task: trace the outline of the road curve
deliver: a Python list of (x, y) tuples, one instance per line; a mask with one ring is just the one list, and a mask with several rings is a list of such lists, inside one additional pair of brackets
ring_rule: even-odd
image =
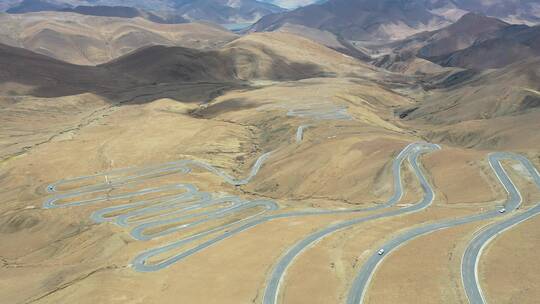
[[(400, 175), (402, 161), (412, 154), (417, 155), (433, 150), (439, 146), (423, 143), (414, 143), (409, 145), (399, 153), (393, 163), (394, 183), (394, 193), (391, 199), (387, 203), (372, 207), (348, 210), (313, 210), (299, 211), (269, 215), (253, 219), (236, 228), (232, 228), (228, 225), (212, 229), (174, 242), (161, 247), (151, 249), (142, 253), (135, 258), (132, 264), (135, 269), (142, 272), (155, 271), (164, 268), (223, 240), (261, 224), (275, 219), (292, 217), (324, 215), (333, 214), (362, 212), (371, 211), (388, 207), (394, 205), (401, 197), (403, 192)], [(214, 237), (195, 247), (179, 253), (157, 263), (149, 263), (149, 260), (168, 251), (176, 250), (184, 246), (189, 243), (225, 229), (226, 228), (231, 228), (220, 235)]]
[[(181, 161), (138, 169), (129, 168), (116, 170), (111, 172), (63, 180), (48, 186), (48, 191), (57, 194), (44, 202), (43, 207), (47, 209), (81, 206), (128, 198), (134, 198), (130, 203), (103, 208), (93, 213), (91, 217), (96, 223), (111, 222), (123, 227), (132, 227), (130, 234), (135, 239), (145, 241), (171, 234), (249, 210), (249, 215), (156, 248), (152, 248), (141, 253), (133, 260), (132, 265), (135, 270), (145, 272), (160, 270), (225, 239), (265, 222), (279, 218), (361, 212), (376, 210), (394, 205), (403, 194), (400, 175), (401, 164), (407, 157), (415, 162), (418, 155), (438, 148), (438, 146), (424, 143), (412, 143), (402, 150), (393, 162), (394, 186), (394, 194), (388, 202), (374, 207), (346, 210), (311, 210), (265, 215), (268, 211), (277, 211), (279, 207), (275, 202), (266, 200), (245, 201), (235, 196), (215, 197), (211, 193), (201, 192), (192, 184), (176, 184), (110, 195), (106, 192), (121, 186), (136, 184), (162, 174), (189, 173), (194, 166), (201, 167), (221, 177), (230, 184), (239, 185), (246, 183), (255, 176), (270, 153), (263, 154), (253, 166), (247, 178), (235, 179), (207, 164), (195, 161)], [(106, 182), (80, 187), (74, 190), (63, 192), (57, 188), (75, 182), (105, 177)], [(154, 199), (137, 200), (138, 196), (172, 190), (179, 192)], [(197, 246), (182, 251), (183, 247), (207, 237), (212, 237)], [(169, 253), (169, 257), (153, 263), (152, 258)], [(81, 198), (89, 194), (94, 194), (92, 198)]]
[[(279, 206), (274, 201), (262, 200), (245, 201), (235, 196), (215, 197), (213, 194), (199, 191), (196, 186), (189, 184), (175, 184), (110, 195), (109, 191), (125, 186), (129, 187), (143, 182), (149, 179), (169, 174), (189, 174), (195, 166), (220, 176), (227, 183), (237, 186), (248, 184), (254, 177), (272, 152), (268, 152), (260, 156), (256, 161), (247, 177), (239, 180), (207, 163), (193, 160), (182, 160), (150, 167), (118, 169), (102, 173), (61, 180), (47, 186), (47, 191), (52, 194), (43, 204), (43, 208), (48, 209), (82, 206), (130, 198), (130, 203), (103, 208), (93, 213), (91, 217), (96, 223), (111, 222), (123, 227), (133, 227), (130, 233), (133, 238), (145, 241), (197, 226), (210, 221), (221, 220), (220, 225), (160, 247), (148, 250), (138, 255), (133, 262), (134, 269), (142, 272), (159, 270), (224, 239), (267, 221), (279, 218), (365, 211), (378, 208), (372, 208), (334, 211), (330, 210), (311, 210), (263, 216), (265, 212), (278, 210)], [(287, 116), (296, 116), (318, 120), (351, 119), (345, 107), (322, 105), (298, 109), (290, 109)], [(219, 233), (224, 232), (192, 248), (155, 263), (148, 262), (155, 256), (166, 253), (170, 250), (176, 250), (199, 239)], [(165, 195), (154, 199), (138, 199), (144, 195), (153, 193), (159, 194), (172, 191), (179, 193)], [(296, 136), (297, 142), (302, 142), (304, 130), (310, 125), (303, 125), (298, 128)], [(243, 213), (243, 217), (229, 220), (225, 217)], [(416, 147), (416, 144), (410, 144), (400, 155)], [(87, 184), (79, 187), (79, 183)]]
[[(365, 262), (353, 282), (347, 298), (347, 304), (354, 304), (363, 303), (365, 293), (373, 275), (377, 268), (382, 262), (388, 254), (415, 238), (432, 233), (436, 231), (478, 221), (491, 219), (503, 215), (496, 209), (484, 213), (461, 218), (457, 219), (434, 223), (411, 229), (393, 239), (381, 246), (385, 251), (385, 255), (380, 255), (376, 252)], [(535, 170), (527, 159), (521, 156), (510, 153), (494, 153), (489, 155), (489, 162), (499, 180), (506, 190), (509, 196), (503, 207), (508, 211), (515, 211), (520, 205), (522, 201), (521, 195), (519, 191), (513, 183), (502, 166), (501, 161), (508, 159), (521, 162), (529, 168)]]
[(507, 230), (540, 214), (540, 204), (538, 204), (534, 207), (529, 209), (528, 210), (490, 227), (475, 238), (469, 245), (466, 250), (462, 260), (462, 281), (470, 304), (480, 304), (487, 303), (479, 284), (478, 271), (478, 267), (479, 259), (485, 247), (496, 237)]
[[(139, 168), (128, 168), (118, 169), (107, 172), (68, 179), (64, 179), (47, 186), (47, 192), (58, 195), (49, 200), (43, 207), (47, 209), (61, 207), (56, 205), (53, 200), (56, 198), (59, 200), (65, 198), (75, 197), (84, 193), (85, 194), (104, 191), (122, 185), (136, 183), (156, 175), (169, 173), (171, 174), (178, 173), (187, 174), (191, 172), (192, 168), (197, 167), (204, 169), (219, 176), (226, 182), (235, 186), (248, 184), (255, 176), (270, 156), (272, 152), (267, 152), (258, 157), (256, 161), (252, 167), (248, 176), (242, 179), (237, 179), (207, 163), (201, 161), (191, 160), (182, 160), (158, 165)], [(104, 177), (108, 181), (78, 188), (75, 191), (70, 191), (66, 193), (59, 193), (58, 187), (63, 185), (94, 179)], [(113, 178), (117, 175), (121, 177)]]
[[(226, 182), (233, 185), (240, 185), (248, 183), (256, 175), (271, 153), (265, 153), (259, 157), (252, 167), (248, 176), (242, 179), (236, 179), (208, 164), (199, 161), (185, 160), (154, 166), (136, 169), (132, 168), (120, 169), (105, 173), (85, 176), (59, 181), (48, 186), (47, 191), (56, 195), (47, 198), (43, 204), (43, 209), (50, 209), (82, 206), (131, 198), (130, 203), (103, 208), (93, 213), (91, 217), (96, 223), (111, 222), (124, 227), (131, 226), (131, 235), (134, 239), (146, 241), (198, 226), (211, 221), (226, 220), (231, 217), (227, 224), (210, 229), (191, 237), (183, 242), (198, 240), (207, 235), (254, 219), (269, 211), (277, 210), (278, 206), (275, 202), (267, 200), (258, 200), (248, 201), (235, 196), (215, 197), (212, 193), (200, 192), (193, 184), (176, 184), (125, 192), (111, 195), (109, 191), (127, 185), (131, 186), (157, 176), (176, 173), (187, 174), (195, 167), (203, 168), (221, 177)], [(94, 182), (98, 179), (106, 181), (83, 186), (67, 191), (57, 190), (60, 187), (82, 182)], [(140, 271), (148, 271), (157, 270), (172, 264), (168, 261), (152, 268), (140, 266)], [(152, 193), (159, 194), (165, 192), (169, 194), (152, 199), (138, 199), (138, 197)], [(167, 251), (160, 247), (156, 252), (162, 253)], [(237, 214), (243, 214), (242, 218), (233, 218)], [(86, 197), (92, 195), (91, 199)]]
[(300, 241), (290, 248), (274, 267), (266, 286), (263, 298), (263, 304), (273, 304), (278, 302), (278, 297), (281, 283), (283, 280), (287, 270), (297, 256), (302, 253), (305, 249), (324, 238), (336, 232), (364, 222), (419, 211), (430, 205), (434, 198), (434, 193), (431, 186), (425, 177), (418, 164), (419, 155), (439, 149), (441, 148), (437, 145), (424, 143), (417, 143), (408, 146), (402, 151), (394, 161), (393, 165), (394, 183), (394, 194), (387, 202), (369, 210), (375, 210), (393, 206), (400, 200), (403, 194), (401, 179), (401, 166), (404, 159), (408, 158), (411, 165), (421, 184), (424, 194), (423, 199), (415, 205), (370, 216), (358, 218), (333, 225), (317, 232)]
[[(480, 257), (484, 249), (489, 243), (492, 240), (500, 234), (509, 229), (540, 214), (540, 203), (524, 212), (492, 225), (477, 235), (469, 244), (464, 253), (462, 260), (462, 281), (469, 303), (474, 304), (484, 304), (486, 301), (481, 289), (478, 276), (478, 266)], [(509, 159), (517, 161), (524, 165), (530, 175), (534, 180), (537, 186), (540, 188), (540, 175), (532, 163), (526, 158), (520, 155), (510, 155)], [(512, 195), (505, 184), (506, 190)]]

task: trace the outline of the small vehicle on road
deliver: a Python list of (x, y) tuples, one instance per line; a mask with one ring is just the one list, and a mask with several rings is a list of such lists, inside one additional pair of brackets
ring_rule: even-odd
[(503, 208), (499, 210), (499, 213), (504, 213), (507, 211), (505, 210), (507, 209)]
[(384, 249), (380, 249), (378, 252), (378, 255), (383, 255), (385, 251)]

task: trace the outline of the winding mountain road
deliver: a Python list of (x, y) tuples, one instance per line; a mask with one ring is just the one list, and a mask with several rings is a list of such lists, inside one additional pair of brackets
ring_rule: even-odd
[[(155, 248), (148, 249), (134, 258), (132, 266), (136, 271), (145, 272), (158, 271), (217, 243), (263, 223), (276, 219), (294, 217), (357, 213), (380, 210), (394, 206), (404, 196), (400, 170), (404, 161), (408, 160), (421, 185), (424, 195), (420, 201), (410, 206), (361, 217), (335, 224), (309, 235), (287, 250), (273, 268), (264, 291), (263, 304), (278, 304), (279, 292), (288, 268), (300, 254), (317, 242), (334, 233), (368, 221), (408, 214), (423, 210), (431, 205), (435, 195), (418, 162), (420, 155), (440, 149), (438, 145), (426, 143), (412, 143), (400, 152), (392, 163), (393, 183), (393, 196), (386, 202), (373, 207), (343, 210), (323, 210), (319, 209), (280, 213), (279, 206), (271, 200), (244, 200), (236, 196), (222, 195), (199, 191), (195, 185), (182, 183), (119, 193), (110, 195), (109, 191), (133, 186), (153, 178), (171, 174), (188, 174), (195, 168), (203, 169), (220, 177), (227, 183), (237, 186), (249, 184), (273, 152), (264, 153), (258, 158), (245, 178), (237, 179), (207, 163), (193, 160), (183, 160), (149, 167), (119, 169), (103, 173), (62, 180), (47, 186), (47, 191), (54, 195), (43, 202), (43, 208), (50, 209), (82, 206), (124, 199), (131, 199), (130, 203), (106, 207), (95, 212), (90, 216), (96, 223), (111, 222), (123, 227), (131, 227), (130, 235), (136, 240), (147, 241), (213, 222), (218, 223), (203, 231)], [(413, 239), (436, 231), (470, 223), (502, 217), (506, 219), (489, 226), (478, 234), (467, 247), (462, 260), (462, 280), (470, 304), (485, 304), (485, 300), (478, 280), (478, 263), (483, 250), (497, 235), (519, 224), (540, 214), (540, 204), (522, 212), (517, 212), (522, 202), (522, 196), (503, 167), (501, 161), (512, 161), (521, 163), (540, 189), (540, 175), (532, 163), (521, 155), (510, 153), (491, 153), (488, 158), (491, 167), (508, 194), (508, 198), (504, 205), (504, 212), (496, 209), (484, 213), (433, 223), (412, 228), (381, 246), (384, 250), (384, 254), (373, 253), (363, 265), (354, 280), (348, 294), (346, 304), (357, 304), (362, 302), (373, 275), (386, 256)], [(286, 115), (319, 120), (351, 120), (346, 108), (326, 105), (315, 106), (290, 109)], [(296, 143), (302, 142), (305, 130), (312, 125), (299, 125), (296, 134)], [(153, 199), (136, 199), (145, 195), (168, 193)], [(156, 262), (152, 260), (164, 255), (169, 256)]]
[[(505, 231), (540, 214), (540, 202), (537, 205), (524, 212), (511, 217), (503, 221), (494, 224), (483, 231), (472, 240), (464, 253), (462, 260), (462, 281), (470, 304), (482, 304), (487, 303), (481, 289), (478, 274), (478, 268), (479, 260), (484, 249), (493, 239)], [(538, 171), (528, 159), (520, 155), (510, 154), (504, 154), (507, 158), (521, 163), (526, 169), (529, 174), (533, 179), (538, 188), (540, 188), (540, 175)], [(501, 181), (509, 195), (509, 201), (521, 201), (521, 196), (517, 197), (515, 192), (516, 190), (513, 184), (508, 183), (510, 180), (505, 172)], [(500, 179), (502, 177), (497, 173)], [(518, 203), (515, 208), (519, 205)]]
[[(265, 153), (257, 159), (248, 176), (242, 179), (236, 179), (206, 163), (198, 161), (186, 160), (138, 169), (131, 168), (115, 170), (110, 172), (62, 180), (47, 187), (48, 192), (56, 194), (46, 200), (43, 204), (43, 208), (48, 209), (82, 206), (125, 199), (132, 199), (131, 203), (102, 208), (90, 216), (96, 223), (113, 222), (120, 226), (134, 226), (130, 233), (134, 239), (146, 241), (198, 226), (206, 223), (219, 221), (240, 213), (248, 215), (238, 219), (229, 220), (226, 224), (207, 230), (169, 245), (145, 252), (145, 256), (151, 257), (196, 240), (221, 230), (248, 222), (259, 217), (267, 211), (273, 211), (279, 208), (275, 202), (267, 200), (258, 200), (248, 201), (235, 196), (215, 197), (212, 193), (200, 192), (193, 184), (176, 184), (125, 192), (118, 194), (109, 194), (110, 191), (127, 185), (132, 186), (154, 177), (176, 173), (185, 174), (190, 173), (193, 167), (198, 167), (211, 172), (219, 176), (226, 182), (233, 185), (242, 185), (248, 183), (258, 172), (271, 153)], [(154, 265), (147, 265), (141, 261), (142, 254), (133, 263), (135, 269), (141, 271), (153, 271), (161, 269), (174, 263), (175, 259), (170, 259)], [(57, 188), (88, 181), (93, 181), (104, 178), (105, 182), (83, 186), (64, 192)], [(164, 193), (168, 194), (153, 199), (139, 200), (135, 198), (152, 193), (159, 194)], [(80, 199), (92, 193), (93, 197)], [(213, 244), (224, 238), (215, 238)]]
[(155, 271), (164, 268), (223, 240), (261, 224), (275, 219), (305, 216), (312, 216), (334, 214), (352, 213), (372, 211), (392, 206), (401, 198), (403, 192), (400, 175), (401, 169), (401, 165), (405, 158), (412, 154), (416, 157), (420, 154), (426, 153), (438, 148), (438, 146), (424, 143), (416, 143), (408, 145), (404, 150), (402, 150), (393, 162), (394, 184), (394, 195), (387, 203), (372, 207), (348, 210), (313, 210), (299, 211), (269, 215), (256, 218), (239, 227), (233, 228), (193, 248), (177, 254), (165, 260), (153, 264), (147, 262), (152, 258), (168, 251), (180, 248), (191, 242), (226, 228), (230, 228), (230, 225), (220, 227), (191, 236), (166, 245), (165, 246), (151, 249), (142, 253), (133, 260), (133, 267), (139, 271)]
[[(363, 265), (353, 282), (347, 298), (347, 304), (354, 304), (363, 303), (364, 297), (372, 277), (378, 267), (388, 254), (415, 238), (432, 233), (436, 231), (479, 221), (492, 219), (499, 216), (504, 216), (505, 213), (500, 213), (498, 209), (484, 213), (470, 216), (457, 219), (434, 223), (411, 229), (381, 246), (385, 250), (385, 254), (381, 255), (374, 253)], [(502, 166), (501, 161), (506, 160), (511, 160), (520, 162), (527, 168), (531, 176), (535, 176), (536, 181), (540, 184), (540, 178), (534, 166), (525, 158), (519, 155), (510, 153), (494, 153), (489, 155), (489, 162), (499, 180), (506, 190), (509, 196), (504, 205), (505, 210), (511, 212), (517, 210), (523, 200), (520, 193)], [(495, 226), (498, 229), (490, 229), (475, 239), (471, 245), (477, 250), (468, 249), (469, 253), (466, 252), (462, 268), (464, 281), (464, 285), (468, 295), (471, 290), (478, 289), (474, 268), (475, 262), (470, 261), (477, 261), (480, 245), (485, 243), (493, 234), (510, 225), (504, 222)], [(538, 213), (531, 209), (527, 214), (531, 216)], [(513, 218), (506, 222), (516, 223), (520, 221)], [(476, 302), (469, 296), (471, 303), (484, 303), (482, 302)], [(519, 215), (519, 220), (523, 217)]]
[(310, 246), (324, 238), (336, 232), (364, 222), (420, 211), (430, 205), (434, 198), (434, 193), (431, 186), (425, 177), (418, 164), (419, 155), (439, 149), (439, 145), (418, 143), (409, 146), (402, 151), (395, 160), (393, 164), (394, 182), (394, 195), (385, 203), (369, 210), (371, 211), (394, 206), (401, 199), (403, 192), (401, 178), (401, 166), (404, 159), (408, 158), (411, 165), (421, 185), (424, 192), (424, 196), (422, 200), (416, 204), (411, 206), (365, 217), (358, 218), (333, 225), (310, 235), (293, 246), (286, 253), (277, 263), (274, 267), (266, 286), (263, 299), (263, 304), (271, 304), (278, 303), (279, 290), (287, 270), (297, 256), (299, 255)]
[[(144, 182), (152, 178), (170, 174), (188, 174), (195, 168), (200, 168), (215, 174), (231, 185), (244, 185), (254, 178), (271, 153), (265, 153), (258, 158), (245, 178), (237, 179), (204, 162), (185, 160), (141, 168), (126, 168), (103, 173), (62, 180), (48, 186), (47, 191), (55, 195), (44, 201), (43, 208), (48, 209), (82, 206), (130, 198), (130, 203), (106, 207), (96, 211), (90, 216), (96, 223), (111, 222), (123, 227), (131, 227), (130, 234), (134, 239), (144, 241), (150, 240), (213, 222), (219, 223), (210, 228), (159, 247), (146, 250), (135, 257), (131, 264), (134, 269), (141, 272), (158, 271), (224, 240), (263, 223), (276, 219), (294, 217), (367, 212), (380, 210), (394, 206), (403, 196), (401, 169), (404, 161), (408, 160), (421, 185), (425, 196), (416, 204), (342, 222), (313, 233), (294, 245), (281, 257), (273, 268), (265, 288), (263, 304), (277, 304), (280, 288), (289, 267), (300, 254), (315, 243), (336, 232), (369, 221), (418, 212), (430, 206), (434, 199), (434, 192), (418, 163), (420, 155), (440, 149), (438, 145), (426, 143), (411, 143), (397, 155), (392, 164), (393, 182), (393, 195), (387, 202), (373, 207), (344, 210), (309, 210), (279, 213), (279, 206), (271, 200), (244, 200), (236, 196), (216, 196), (211, 193), (199, 191), (193, 184), (176, 184), (125, 192), (118, 194), (108, 194), (111, 190)], [(362, 303), (373, 274), (388, 254), (415, 238), (437, 231), (469, 223), (503, 217), (508, 219), (497, 223), (484, 230), (473, 239), (464, 254), (462, 262), (462, 274), (463, 284), (471, 304), (484, 304), (485, 300), (479, 285), (477, 270), (479, 259), (484, 248), (494, 237), (520, 223), (540, 214), (540, 204), (509, 218), (506, 213), (516, 212), (522, 202), (521, 194), (504, 169), (501, 161), (512, 161), (521, 163), (540, 189), (540, 174), (528, 159), (520, 155), (511, 153), (491, 153), (489, 157), (489, 164), (508, 194), (508, 198), (504, 205), (505, 212), (496, 209), (480, 214), (415, 227), (394, 238), (382, 246), (386, 254), (373, 253), (364, 264), (354, 280), (347, 297), (347, 304)], [(106, 181), (81, 186), (65, 191), (57, 189), (102, 179)], [(136, 197), (152, 193), (165, 195), (152, 199), (137, 200)], [(296, 140), (302, 141), (305, 124), (297, 129)], [(244, 216), (227, 221), (226, 219), (240, 213)], [(166, 259), (151, 261), (161, 255), (169, 255)], [(204, 238), (204, 242), (188, 246)], [(277, 213), (266, 215), (269, 211)]]
[[(264, 213), (278, 210), (278, 205), (274, 201), (262, 200), (246, 201), (235, 196), (215, 197), (211, 193), (201, 192), (192, 184), (177, 184), (145, 189), (113, 195), (107, 194), (111, 190), (123, 186), (136, 184), (157, 176), (176, 173), (187, 174), (195, 167), (203, 168), (221, 177), (228, 183), (235, 185), (245, 184), (254, 177), (270, 155), (266, 153), (257, 159), (248, 176), (243, 179), (235, 179), (210, 165), (202, 162), (186, 160), (138, 169), (128, 168), (105, 173), (63, 180), (48, 186), (48, 191), (56, 195), (45, 200), (43, 207), (47, 209), (81, 206), (128, 198), (135, 198), (146, 194), (179, 191), (176, 193), (149, 200), (135, 200), (127, 204), (105, 207), (93, 213), (91, 217), (96, 223), (113, 222), (122, 227), (132, 226), (131, 235), (136, 240), (149, 240), (198, 226), (213, 221), (217, 221), (241, 212), (251, 211), (250, 215), (203, 231), (157, 248), (150, 249), (138, 255), (132, 263), (134, 269), (141, 272), (156, 271), (169, 266), (212, 245), (246, 230), (268, 221), (280, 218), (361, 212), (371, 211), (388, 207), (396, 203), (403, 196), (400, 175), (401, 165), (405, 158), (431, 151), (439, 146), (423, 143), (415, 143), (407, 146), (396, 158), (393, 163), (394, 183), (394, 195), (387, 203), (372, 207), (347, 210), (309, 210), (275, 214), (265, 216)], [(91, 181), (98, 178), (105, 178), (106, 182), (80, 187), (63, 193), (58, 188), (67, 186), (71, 183), (79, 183), (85, 180)], [(175, 250), (180, 252), (156, 263), (151, 262), (152, 258)], [(215, 234), (219, 234), (192, 248), (182, 251), (182, 247)], [(89, 194), (95, 194), (92, 198), (76, 199)]]
[[(80, 187), (75, 191), (71, 191), (67, 193), (58, 195), (48, 200), (49, 201), (44, 207), (48, 209), (58, 207), (54, 202), (63, 198), (74, 197), (86, 193), (91, 193), (113, 188), (118, 186), (136, 182), (139, 180), (145, 180), (157, 174), (174, 173), (181, 173), (186, 174), (190, 173), (193, 167), (199, 167), (220, 176), (226, 182), (232, 185), (244, 185), (250, 182), (257, 174), (264, 163), (270, 156), (272, 152), (267, 152), (260, 156), (256, 161), (247, 177), (241, 179), (237, 179), (218, 169), (204, 162), (193, 160), (184, 160), (140, 168), (129, 168), (119, 169), (97, 174), (61, 180), (46, 187), (49, 193), (59, 193), (58, 187), (63, 185), (104, 177), (107, 181), (103, 183)], [(116, 180), (115, 175), (121, 175)]]

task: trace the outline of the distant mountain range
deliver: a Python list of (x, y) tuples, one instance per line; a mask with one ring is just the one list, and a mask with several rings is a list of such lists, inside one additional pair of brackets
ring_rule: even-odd
[(403, 68), (403, 62), (410, 64), (417, 58), (424, 59), (445, 67), (456, 67), (480, 70), (494, 68), (500, 68), (524, 59), (540, 56), (540, 26), (512, 25), (495, 18), (470, 13), (465, 15), (452, 25), (435, 31), (420, 33), (403, 40), (380, 46), (381, 49), (388, 48), (392, 49), (392, 53), (377, 58), (376, 65), (394, 70)]
[(475, 0), (376, 0), (330, 0), (324, 3), (309, 5), (292, 11), (267, 15), (252, 26), (251, 31), (273, 31), (288, 24), (296, 24), (327, 31), (349, 40), (378, 41), (402, 39), (413, 34), (428, 30), (435, 30), (450, 24), (469, 12), (474, 12), (499, 18), (512, 23), (524, 23), (533, 24), (540, 23), (540, 2), (531, 0), (518, 0), (514, 1), (496, 0), (491, 1)]
[(66, 12), (71, 12), (84, 15), (108, 17), (134, 18), (139, 17), (158, 23), (176, 24), (189, 22), (188, 20), (179, 15), (170, 14), (165, 16), (159, 16), (153, 13), (140, 9), (131, 7), (119, 6), (75, 6), (77, 7), (72, 7), (60, 9), (57, 11)]
[(200, 20), (209, 21), (221, 24), (232, 23), (252, 23), (258, 20), (265, 15), (286, 11), (283, 8), (270, 4), (253, 0), (194, 0), (185, 2), (175, 8), (175, 13), (178, 14), (191, 21)]
[[(152, 21), (163, 23), (180, 23), (199, 20), (223, 24), (256, 23), (250, 31), (273, 31), (288, 24), (296, 24), (334, 33), (339, 37), (349, 40), (398, 40), (419, 32), (441, 28), (457, 20), (466, 13), (471, 12), (496, 17), (506, 22), (532, 25), (540, 23), (540, 3), (536, 0), (407, 0), (325, 0), (314, 1), (308, 0), (295, 2), (270, 0), (260, 1), (252, 0), (71, 0), (8, 0), (0, 6), (0, 10), (5, 10), (10, 13), (20, 13), (44, 11), (69, 11), (88, 15), (126, 17), (142, 17)], [(289, 11), (274, 4), (289, 7), (309, 3), (313, 4)]]
[(294, 11), (268, 15), (259, 20), (251, 29), (251, 31), (274, 31), (287, 24), (297, 24), (331, 32), (348, 40), (388, 40), (404, 38), (420, 31), (441, 27), (450, 23), (447, 19), (433, 13), (424, 5), (416, 1), (372, 0), (331, 0), (319, 5), (311, 5), (294, 10)]
[(465, 11), (478, 13), (488, 16), (496, 17), (510, 23), (519, 23), (536, 24), (540, 23), (540, 2), (537, 0), (475, 0), (428, 0), (426, 1), (432, 3), (432, 9), (440, 9), (456, 7), (457, 8)]
[(56, 11), (71, 7), (68, 4), (54, 1), (34, 0), (24, 0), (12, 6), (7, 9), (5, 12), (15, 14), (31, 12), (48, 11)]
[(194, 0), (190, 1), (176, 0), (123, 1), (115, 0), (80, 1), (72, 0), (22, 0), (7, 7), (6, 12), (13, 14), (46, 11), (66, 11), (87, 15), (132, 18), (141, 17), (158, 23), (181, 23), (193, 21), (208, 21), (220, 24), (245, 23), (253, 23), (265, 15), (286, 11), (284, 9), (275, 5), (254, 0)]
[(143, 47), (153, 45), (180, 46), (199, 49), (209, 49), (218, 47), (236, 38), (236, 35), (220, 27), (208, 23), (158, 24), (142, 19), (115, 18), (95, 16), (89, 16), (64, 12), (40, 12), (23, 14), (8, 14), (0, 13), (0, 42), (11, 46), (20, 47), (60, 60), (76, 64), (91, 65), (101, 64)]

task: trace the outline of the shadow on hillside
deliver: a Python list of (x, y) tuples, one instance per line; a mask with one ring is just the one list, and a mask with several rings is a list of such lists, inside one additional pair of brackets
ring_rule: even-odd
[(176, 47), (150, 47), (118, 59), (108, 64), (97, 66), (79, 66), (60, 61), (22, 49), (0, 45), (0, 94), (11, 95), (18, 92), (4, 90), (9, 84), (20, 85), (32, 88), (24, 94), (48, 98), (88, 93), (92, 93), (101, 96), (112, 103), (147, 102), (161, 98), (170, 98), (184, 102), (205, 102), (234, 89), (249, 89), (252, 80), (286, 81), (317, 77), (331, 77), (335, 75), (323, 72), (317, 64), (292, 62), (268, 49), (262, 48), (256, 53), (243, 49), (230, 49), (225, 52), (211, 51), (207, 52)]
[(244, 98), (237, 98), (233, 99), (229, 99), (225, 101), (209, 106), (205, 108), (200, 108), (192, 112), (191, 114), (193, 117), (209, 119), (220, 115), (225, 113), (251, 109), (266, 105), (267, 103), (253, 102), (248, 100)]
[(289, 60), (285, 57), (277, 54), (269, 48), (259, 46), (257, 50), (261, 53), (255, 53), (249, 49), (239, 48), (235, 48), (228, 50), (228, 60), (234, 72), (235, 78), (249, 81), (252, 80), (292, 81), (310, 78), (329, 77), (335, 77), (335, 74), (326, 72), (318, 65), (312, 63), (302, 62), (294, 62)]

